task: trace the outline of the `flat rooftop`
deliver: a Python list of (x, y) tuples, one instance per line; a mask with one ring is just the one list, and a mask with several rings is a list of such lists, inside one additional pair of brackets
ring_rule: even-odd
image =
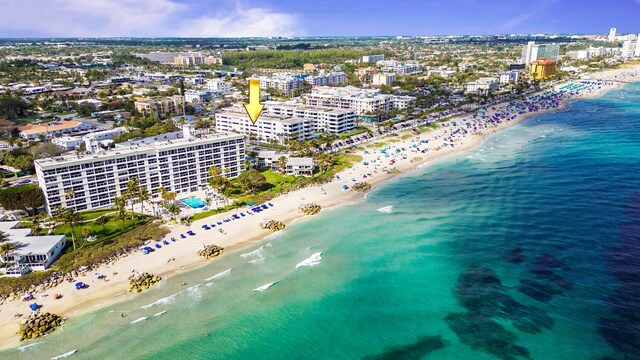
[(20, 223), (17, 221), (0, 221), (0, 230), (9, 236), (9, 242), (13, 243), (16, 247), (14, 253), (22, 256), (31, 255), (43, 255), (47, 253), (58, 243), (66, 237), (63, 235), (53, 235), (33, 236), (29, 236), (30, 232), (29, 228), (22, 229), (14, 228)]
[[(259, 118), (256, 123), (263, 121), (272, 121), (293, 124), (308, 121), (308, 119), (286, 116), (279, 116), (271, 114), (262, 114)], [(233, 110), (229, 110), (227, 111), (220, 112), (215, 115), (221, 114), (222, 115), (230, 115), (238, 117), (245, 119), (249, 121), (250, 119), (246, 112), (244, 112)]]
[(60, 156), (35, 160), (35, 164), (43, 168), (53, 167), (65, 164), (71, 162), (79, 163), (86, 162), (91, 162), (103, 158), (111, 158), (146, 152), (152, 150), (159, 150), (177, 148), (183, 147), (189, 145), (195, 145), (203, 143), (208, 143), (216, 140), (221, 141), (242, 138), (244, 135), (234, 134), (218, 133), (203, 135), (191, 138), (177, 138), (175, 133), (169, 133), (137, 140), (133, 140), (128, 142), (117, 144), (115, 148), (106, 150), (99, 153), (84, 154), (68, 153)]

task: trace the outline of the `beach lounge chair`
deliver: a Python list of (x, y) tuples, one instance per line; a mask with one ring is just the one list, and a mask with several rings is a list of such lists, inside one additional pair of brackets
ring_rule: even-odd
[(186, 239), (187, 238), (184, 234), (180, 234), (180, 236), (182, 239)]
[(214, 228), (217, 226), (214, 224), (209, 225), (212, 227), (210, 228)]
[(218, 225), (222, 225), (222, 222), (218, 221), (217, 223)]
[(176, 239), (173, 237), (171, 237), (171, 241), (174, 242), (176, 242)]
[(169, 245), (170, 243), (166, 240), (164, 240), (163, 243), (165, 245)]
[(273, 207), (274, 205), (273, 204), (269, 202), (269, 204), (268, 202), (269, 207)]
[(243, 211), (242, 213), (241, 211), (240, 215), (243, 217), (245, 217), (246, 216)]
[(159, 244), (157, 243), (156, 242), (155, 247), (159, 249), (163, 247)]

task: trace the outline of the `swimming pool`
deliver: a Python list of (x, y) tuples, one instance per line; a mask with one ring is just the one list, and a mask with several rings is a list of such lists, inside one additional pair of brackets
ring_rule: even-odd
[(201, 199), (194, 196), (186, 198), (179, 200), (182, 202), (192, 208), (201, 208), (207, 205), (206, 204), (202, 199)]

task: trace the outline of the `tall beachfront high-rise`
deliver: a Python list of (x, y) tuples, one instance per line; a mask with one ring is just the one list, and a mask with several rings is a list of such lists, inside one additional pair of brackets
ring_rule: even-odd
[(557, 44), (536, 45), (534, 41), (529, 41), (523, 48), (521, 56), (521, 63), (528, 65), (532, 62), (542, 57), (556, 61), (557, 61), (559, 53), (559, 45)]
[(608, 40), (609, 42), (613, 42), (616, 41), (616, 35), (617, 29), (615, 28), (611, 28), (609, 34)]

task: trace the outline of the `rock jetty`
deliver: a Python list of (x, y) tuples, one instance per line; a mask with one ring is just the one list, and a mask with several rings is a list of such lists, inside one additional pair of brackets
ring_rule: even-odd
[(211, 245), (207, 245), (203, 248), (199, 250), (198, 250), (197, 254), (202, 257), (206, 259), (210, 259), (218, 256), (221, 255), (224, 249), (223, 248), (213, 244)]
[(20, 323), (18, 334), (21, 341), (29, 339), (34, 339), (47, 334), (53, 331), (63, 323), (65, 320), (58, 315), (46, 312), (46, 313), (37, 312), (31, 314)]
[(152, 274), (146, 272), (139, 275), (133, 275), (129, 277), (129, 285), (128, 292), (140, 292), (143, 290), (147, 289), (156, 284), (161, 280), (161, 278)]
[(260, 226), (264, 229), (268, 229), (274, 232), (277, 231), (282, 230), (285, 228), (285, 224), (279, 221), (270, 219), (266, 219), (260, 223)]
[(320, 212), (322, 206), (312, 203), (308, 204), (301, 204), (298, 208), (301, 212), (307, 215), (314, 215)]
[(357, 182), (352, 186), (352, 190), (360, 192), (364, 192), (370, 190), (371, 188), (371, 184), (367, 182)]

